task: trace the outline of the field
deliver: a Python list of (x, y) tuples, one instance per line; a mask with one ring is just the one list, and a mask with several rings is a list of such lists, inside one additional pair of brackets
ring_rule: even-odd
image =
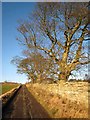
[(14, 88), (18, 86), (20, 84), (12, 83), (3, 83), (2, 86), (2, 94), (3, 94)]

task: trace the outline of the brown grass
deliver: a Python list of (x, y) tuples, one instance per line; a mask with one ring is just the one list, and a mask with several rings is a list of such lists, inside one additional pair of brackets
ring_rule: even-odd
[(43, 84), (44, 85), (36, 84), (33, 85), (29, 84), (27, 86), (28, 88), (31, 92), (36, 98), (43, 106), (53, 118), (88, 118), (88, 83), (84, 83), (80, 82), (79, 83), (75, 82), (77, 83), (73, 82), (75, 83), (63, 83), (58, 85), (56, 84), (47, 85)]

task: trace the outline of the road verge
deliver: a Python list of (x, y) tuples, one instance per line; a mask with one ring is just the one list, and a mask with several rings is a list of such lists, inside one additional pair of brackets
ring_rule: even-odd
[(17, 86), (19, 87), (14, 88), (11, 90), (5, 93), (0, 96), (0, 100), (2, 101), (2, 109), (4, 109), (13, 98), (18, 91), (21, 87), (21, 85)]
[(26, 85), (28, 89), (35, 97), (40, 103), (49, 113), (52, 117), (53, 118), (88, 118), (88, 83), (80, 82), (68, 83), (68, 82), (66, 83), (62, 83), (58, 85), (59, 84), (37, 84), (39, 83), (33, 84), (28, 84)]

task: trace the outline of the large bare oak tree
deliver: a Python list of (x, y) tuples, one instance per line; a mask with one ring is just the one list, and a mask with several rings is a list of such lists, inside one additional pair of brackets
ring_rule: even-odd
[(29, 19), (19, 24), (18, 30), (22, 35), (23, 36), (22, 39), (17, 38), (23, 45), (27, 47), (31, 52), (35, 50), (37, 51), (45, 57), (46, 56), (50, 57), (51, 60), (56, 64), (59, 71), (58, 78), (60, 80), (67, 80), (71, 74), (72, 71), (78, 68), (83, 65), (89, 64), (88, 53), (87, 49), (88, 33), (89, 29), (88, 28), (88, 3), (66, 3), (63, 2), (59, 3), (37, 3), (36, 7), (32, 15), (29, 15)]

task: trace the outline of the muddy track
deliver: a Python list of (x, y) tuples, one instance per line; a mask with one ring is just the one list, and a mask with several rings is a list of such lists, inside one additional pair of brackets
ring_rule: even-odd
[(3, 108), (2, 114), (3, 112), (2, 118), (50, 118), (48, 114), (45, 110), (37, 101), (27, 89), (26, 86), (23, 85), (20, 89), (16, 94), (15, 96), (12, 100), (7, 106), (4, 110)]

